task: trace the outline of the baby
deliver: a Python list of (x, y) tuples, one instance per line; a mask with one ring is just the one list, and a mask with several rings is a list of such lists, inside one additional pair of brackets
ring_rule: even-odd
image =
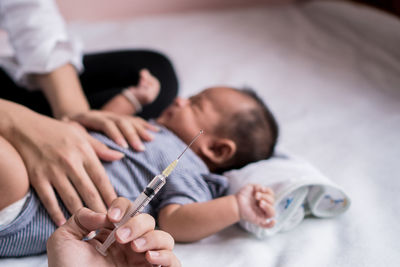
[[(274, 216), (274, 198), (272, 190), (256, 185), (246, 185), (235, 195), (225, 195), (228, 185), (227, 178), (219, 174), (226, 170), (242, 167), (248, 163), (271, 157), (277, 140), (278, 127), (272, 114), (257, 96), (250, 91), (224, 87), (215, 87), (207, 89), (188, 99), (178, 98), (152, 123), (160, 129), (154, 133), (153, 141), (145, 143), (145, 150), (140, 152), (120, 147), (105, 136), (97, 133), (92, 134), (108, 146), (125, 154), (123, 159), (109, 163), (103, 163), (107, 173), (118, 195), (134, 200), (154, 176), (158, 174), (181, 153), (194, 136), (202, 129), (206, 132), (193, 145), (181, 159), (179, 165), (169, 177), (166, 184), (145, 210), (157, 218), (159, 227), (168, 232), (179, 242), (192, 242), (213, 234), (241, 220), (246, 220), (264, 227), (273, 227), (274, 221), (269, 219)], [(56, 227), (32, 190), (18, 216), (13, 222), (0, 227), (0, 256), (19, 256), (37, 254), (45, 251), (46, 241)], [(0, 136), (0, 150), (5, 151), (11, 164), (0, 164), (0, 191), (0, 204), (3, 197), (15, 194), (25, 195), (29, 190), (25, 168), (16, 151)], [(22, 192), (6, 192), (7, 183), (14, 183), (22, 179)], [(114, 212), (118, 217), (118, 209)], [(130, 233), (126, 232), (127, 238)]]

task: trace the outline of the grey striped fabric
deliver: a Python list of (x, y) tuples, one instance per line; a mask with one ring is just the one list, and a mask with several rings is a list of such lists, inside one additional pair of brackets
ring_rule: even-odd
[[(157, 124), (161, 128), (160, 132), (154, 133), (155, 139), (151, 142), (145, 143), (146, 150), (142, 152), (135, 152), (130, 149), (123, 149), (103, 135), (96, 133), (91, 134), (110, 147), (124, 153), (125, 157), (121, 160), (108, 163), (103, 163), (109, 177), (119, 196), (125, 197), (133, 201), (142, 191), (154, 176), (158, 174), (175, 159), (184, 149), (185, 145), (175, 134)], [(207, 201), (225, 194), (228, 186), (227, 179), (222, 176), (210, 173), (206, 165), (190, 148), (181, 159), (178, 165), (169, 177), (165, 185), (144, 211), (156, 217), (160, 209), (169, 204), (184, 204)], [(45, 252), (46, 248), (46, 241), (56, 227), (33, 191), (21, 213), (11, 224), (0, 227), (0, 257), (9, 257), (33, 255)], [(61, 204), (65, 214), (69, 216), (64, 206)]]

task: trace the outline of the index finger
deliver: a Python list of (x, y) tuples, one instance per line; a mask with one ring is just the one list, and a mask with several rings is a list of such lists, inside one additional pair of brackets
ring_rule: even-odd
[(120, 221), (123, 216), (128, 210), (131, 204), (132, 204), (130, 200), (127, 199), (122, 197), (118, 197), (113, 201), (112, 202), (108, 211), (107, 214), (108, 217), (111, 222), (116, 223)]
[(87, 173), (98, 190), (102, 198), (107, 206), (111, 205), (112, 201), (118, 197), (109, 179), (103, 166), (100, 161), (95, 154), (91, 154), (88, 159), (84, 164)]

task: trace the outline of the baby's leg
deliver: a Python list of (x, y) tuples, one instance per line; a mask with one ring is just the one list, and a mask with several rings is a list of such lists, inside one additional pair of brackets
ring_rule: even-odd
[(6, 140), (0, 136), (0, 210), (21, 199), (26, 195), (29, 189), (29, 182), (27, 172), (23, 161), (19, 154), (11, 144)]
[(140, 113), (142, 106), (147, 105), (155, 101), (160, 91), (160, 84), (156, 77), (154, 77), (147, 69), (141, 69), (139, 76), (139, 83), (135, 86), (131, 86), (126, 89), (122, 91), (122, 93), (115, 96), (104, 105), (103, 104), (102, 110), (110, 111), (116, 113), (124, 115), (130, 115)]

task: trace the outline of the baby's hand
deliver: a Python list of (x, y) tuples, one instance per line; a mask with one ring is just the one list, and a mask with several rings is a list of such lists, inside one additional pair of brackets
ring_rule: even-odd
[(241, 188), (241, 189), (236, 195), (239, 207), (239, 211), (241, 219), (247, 221), (265, 228), (270, 228), (274, 226), (275, 220), (271, 219), (275, 216), (274, 201), (274, 193), (270, 188), (258, 185), (249, 184)]

